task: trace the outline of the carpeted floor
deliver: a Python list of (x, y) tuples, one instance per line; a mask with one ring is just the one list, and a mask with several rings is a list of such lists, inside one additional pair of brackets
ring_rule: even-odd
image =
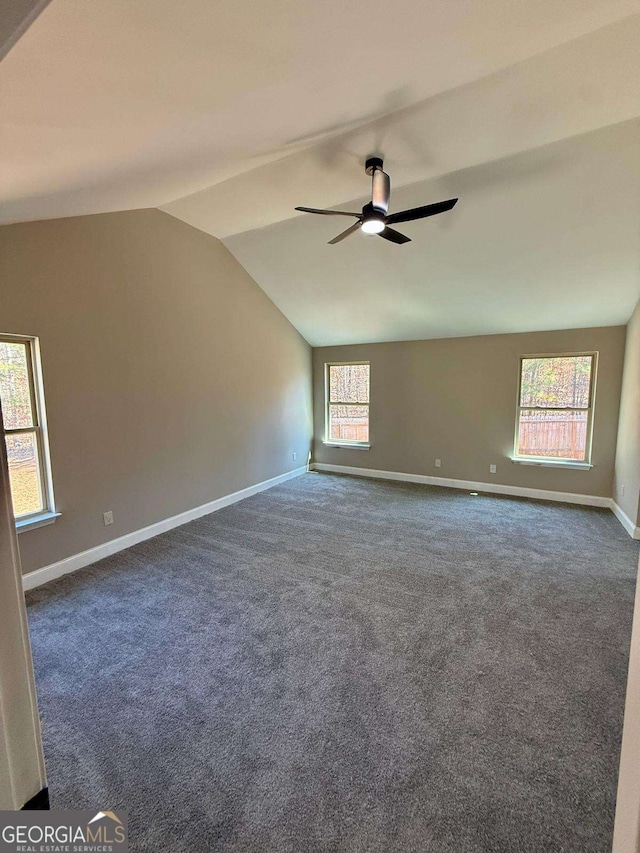
[(53, 808), (128, 809), (132, 851), (402, 853), (488, 851), (610, 851), (628, 651), (638, 549), (609, 511), (468, 494), (451, 490), (310, 473), (133, 548), (27, 595)]

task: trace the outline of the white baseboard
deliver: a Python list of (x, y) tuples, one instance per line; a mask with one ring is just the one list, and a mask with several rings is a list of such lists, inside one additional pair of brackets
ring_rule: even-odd
[(307, 466), (303, 466), (286, 473), (222, 497), (117, 538), (49, 565), (25, 574), (23, 578), (23, 588), (28, 591), (49, 581), (87, 566), (141, 542), (235, 503), (301, 475), (307, 471)]
[(610, 509), (631, 537), (636, 540), (640, 540), (640, 530), (611, 497), (586, 495), (482, 482), (452, 479), (426, 475), (413, 474), (322, 463), (315, 463), (311, 466), (314, 470), (354, 475), (358, 476), (409, 482), (474, 491), (561, 502), (590, 506), (596, 506)]
[(446, 478), (427, 475), (412, 474), (321, 463), (313, 463), (313, 470), (339, 473), (379, 479), (385, 479), (445, 487), (465, 490), (491, 493), (592, 506), (611, 508), (611, 498), (607, 497), (553, 491), (483, 482), (478, 482)]
[(640, 540), (640, 527), (635, 525), (631, 518), (627, 515), (615, 501), (612, 497), (611, 502), (611, 508), (614, 514), (631, 537), (636, 540)]
[[(294, 470), (217, 499), (74, 555), (23, 575), (23, 586), (25, 590), (32, 589), (58, 577), (75, 571), (150, 538), (230, 505), (299, 476), (307, 471), (307, 467), (303, 466)], [(640, 540), (640, 530), (616, 503), (612, 498), (552, 491), (490, 483), (460, 480), (424, 475), (412, 474), (321, 463), (316, 463), (311, 467), (315, 470), (346, 474), (379, 479), (385, 479), (475, 491), (610, 508), (633, 539)]]

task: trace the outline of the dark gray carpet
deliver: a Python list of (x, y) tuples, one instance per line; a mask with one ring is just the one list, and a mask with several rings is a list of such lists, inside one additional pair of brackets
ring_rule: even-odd
[(128, 809), (134, 851), (292, 851), (365, 851), (375, 853), (495, 851), (610, 851), (628, 650), (638, 549), (610, 512), (339, 476), (309, 474), (126, 551), (29, 594), (29, 612), (53, 808)]

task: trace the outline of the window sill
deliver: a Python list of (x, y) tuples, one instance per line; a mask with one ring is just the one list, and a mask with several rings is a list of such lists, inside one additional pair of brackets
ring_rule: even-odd
[(573, 462), (560, 460), (556, 461), (549, 459), (542, 459), (512, 458), (511, 461), (517, 464), (535, 466), (581, 470), (589, 470), (594, 467), (592, 464), (584, 462)]
[(327, 447), (331, 447), (337, 449), (348, 449), (365, 450), (369, 450), (371, 446), (370, 444), (362, 443), (334, 442), (326, 441), (323, 440), (323, 445)]
[(45, 512), (38, 515), (15, 521), (17, 534), (33, 529), (34, 529), (52, 524), (62, 515), (58, 512)]

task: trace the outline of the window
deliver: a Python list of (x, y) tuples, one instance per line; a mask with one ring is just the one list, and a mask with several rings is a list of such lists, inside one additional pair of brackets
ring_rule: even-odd
[(369, 447), (369, 399), (370, 363), (360, 362), (347, 364), (326, 364), (325, 387), (326, 409), (326, 420), (325, 443)]
[(5, 438), (14, 511), (18, 528), (23, 528), (54, 520), (56, 515), (54, 505), (39, 358), (38, 343), (36, 338), (0, 335), (0, 393), (4, 422)]
[(596, 353), (522, 357), (520, 367), (520, 381), (517, 416), (515, 459), (543, 460), (570, 463), (588, 463), (590, 457), (594, 388), (597, 357)]

